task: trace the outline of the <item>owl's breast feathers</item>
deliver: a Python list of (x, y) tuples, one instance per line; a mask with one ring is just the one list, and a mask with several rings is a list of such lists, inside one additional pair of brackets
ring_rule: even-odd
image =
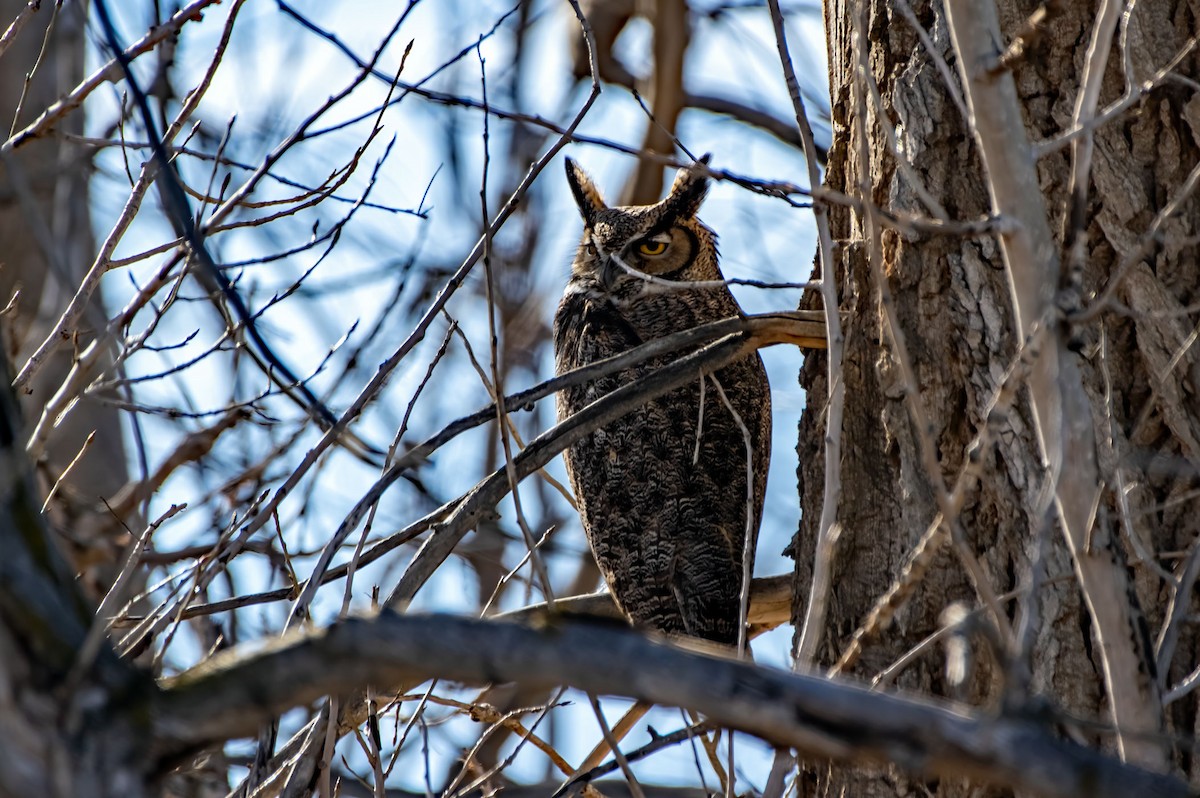
[[(564, 455), (587, 537), (616, 602), (635, 623), (669, 633), (693, 635), (732, 645), (737, 639), (748, 506), (751, 514), (751, 534), (756, 535), (761, 516), (770, 446), (770, 396), (762, 360), (755, 354), (707, 376), (703, 390), (699, 379), (641, 406), (570, 448)], [(576, 278), (569, 286), (554, 318), (557, 373), (561, 374), (623, 352), (649, 340), (738, 313), (737, 305), (726, 289), (652, 293), (615, 300), (603, 294), (600, 285)], [(679, 354), (657, 358), (559, 393), (559, 418), (574, 414), (603, 395), (671, 363)], [(748, 469), (744, 426), (748, 430), (752, 451)], [(729, 401), (727, 406), (717, 389), (717, 382)], [(753, 491), (748, 502), (748, 481)]]

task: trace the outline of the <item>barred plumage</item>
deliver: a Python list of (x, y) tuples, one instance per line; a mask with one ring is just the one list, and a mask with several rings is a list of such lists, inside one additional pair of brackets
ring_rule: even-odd
[[(616, 603), (635, 624), (672, 634), (685, 634), (731, 645), (737, 642), (747, 510), (746, 436), (717, 390), (717, 383), (749, 432), (753, 451), (752, 535), (758, 535), (770, 450), (770, 395), (763, 363), (756, 354), (695, 382), (658, 398), (613, 422), (569, 449), (564, 456), (589, 543)], [(557, 372), (561, 374), (627, 350), (649, 340), (739, 314), (740, 309), (726, 285), (699, 287), (663, 284), (722, 280), (714, 233), (695, 217), (709, 186), (699, 169), (681, 170), (665, 200), (650, 206), (608, 208), (590, 178), (568, 158), (567, 177), (584, 221), (584, 233), (554, 325)], [(580, 410), (595, 399), (664, 365), (673, 358), (657, 359), (558, 394), (560, 419)], [(620, 263), (643, 274), (630, 274)]]

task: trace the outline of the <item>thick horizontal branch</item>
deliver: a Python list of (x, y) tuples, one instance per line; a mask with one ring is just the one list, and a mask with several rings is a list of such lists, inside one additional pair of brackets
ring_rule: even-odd
[[(667, 786), (640, 783), (639, 787), (643, 798), (708, 798), (710, 793), (700, 788), (694, 787)], [(560, 782), (544, 782), (531, 784), (505, 784), (502, 794), (504, 798), (543, 798), (553, 795)], [(636, 798), (628, 782), (622, 779), (614, 778), (590, 783), (603, 798)], [(338, 794), (341, 798), (378, 798), (378, 794), (370, 787), (348, 775), (340, 778)], [(383, 798), (427, 798), (427, 792), (411, 792), (397, 788), (386, 788), (383, 793)]]
[(1133, 795), (1189, 796), (1189, 789), (1177, 779), (1136, 768), (1069, 741), (1028, 720), (987, 716), (957, 706), (881, 693), (819, 677), (801, 675), (681, 649), (614, 624), (570, 620), (546, 612), (535, 626), (441, 615), (402, 616), (387, 612), (372, 618), (351, 618), (315, 632), (296, 632), (263, 646), (245, 646), (221, 652), (197, 668), (164, 682), (154, 715), (154, 736), (166, 756), (189, 747), (256, 735), (260, 725), (283, 711), (329, 694), (347, 694), (371, 684), (386, 685), (437, 678), (470, 684), (516, 683), (540, 689), (564, 684), (592, 693), (625, 697), (698, 711), (723, 726), (749, 733), (778, 746), (797, 748), (803, 755), (852, 762), (889, 762), (916, 774), (965, 777), (1042, 796), (1086, 796), (1104, 798)]
[[(786, 574), (770, 577), (757, 578), (752, 581), (750, 601), (747, 619), (755, 634), (768, 631), (790, 621), (793, 574)], [(621, 620), (623, 616), (607, 591), (600, 591), (595, 593), (556, 599), (555, 604), (556, 611), (566, 616)], [(546, 603), (539, 603), (510, 611), (497, 616), (500, 620), (520, 622), (539, 617), (550, 609)]]

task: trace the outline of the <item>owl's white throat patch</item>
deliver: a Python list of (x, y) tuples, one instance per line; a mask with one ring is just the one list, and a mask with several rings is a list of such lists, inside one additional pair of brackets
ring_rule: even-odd
[(564, 292), (564, 297), (579, 296), (587, 299), (602, 300), (608, 300), (610, 297), (599, 285), (592, 280), (577, 277), (569, 280)]

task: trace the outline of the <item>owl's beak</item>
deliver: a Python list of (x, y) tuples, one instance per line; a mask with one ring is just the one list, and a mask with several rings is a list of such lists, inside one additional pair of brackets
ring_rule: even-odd
[(602, 284), (607, 291), (611, 291), (615, 289), (618, 280), (623, 272), (620, 266), (610, 257), (605, 257), (602, 261), (599, 277)]

